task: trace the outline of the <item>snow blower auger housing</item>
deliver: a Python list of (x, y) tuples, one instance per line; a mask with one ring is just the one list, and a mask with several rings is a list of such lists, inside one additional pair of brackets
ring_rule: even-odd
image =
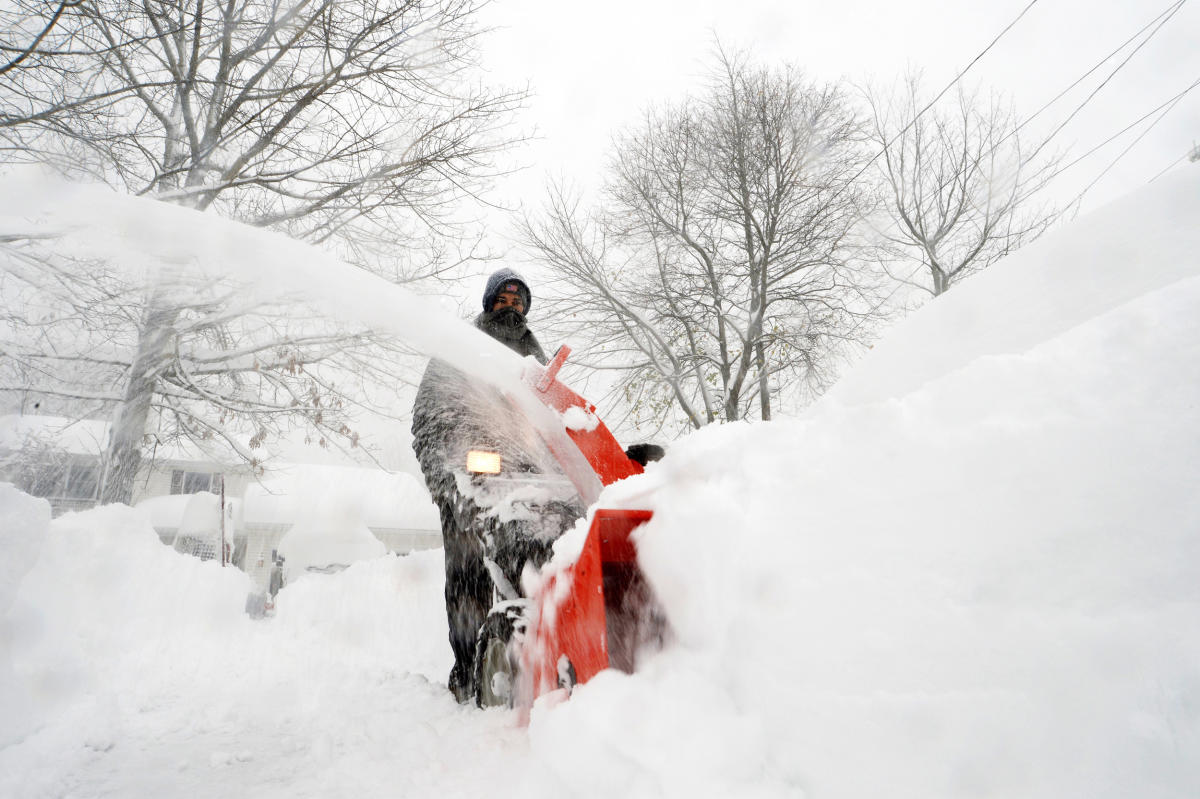
[[(582, 550), (574, 564), (546, 579), (531, 600), (531, 609), (519, 657), (520, 681), (515, 699), (525, 716), (537, 697), (563, 688), (568, 693), (609, 666), (632, 673), (637, 652), (645, 643), (661, 641), (667, 625), (638, 563), (632, 533), (653, 516), (650, 510), (597, 508)], [(606, 426), (595, 415), (595, 407), (555, 378), (570, 352), (564, 345), (542, 373), (528, 376), (538, 398), (565, 418), (567, 433), (604, 486), (642, 472), (642, 465), (630, 459)], [(586, 424), (571, 424), (572, 413), (577, 420), (582, 414)]]

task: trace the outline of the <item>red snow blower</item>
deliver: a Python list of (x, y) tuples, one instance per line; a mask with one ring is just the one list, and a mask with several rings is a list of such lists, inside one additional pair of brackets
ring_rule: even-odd
[[(531, 600), (531, 612), (520, 653), (517, 703), (526, 713), (536, 698), (563, 688), (567, 694), (609, 666), (632, 673), (638, 652), (647, 644), (660, 643), (666, 631), (666, 621), (638, 564), (632, 533), (653, 516), (650, 510), (610, 509), (595, 509), (585, 544), (577, 560), (567, 568), (548, 577)], [(595, 407), (555, 378), (570, 352), (564, 345), (542, 373), (528, 378), (540, 400), (566, 418), (571, 414), (585, 414), (586, 424), (566, 425), (569, 436), (603, 485), (643, 472), (640, 464), (630, 459), (607, 427), (595, 415)]]

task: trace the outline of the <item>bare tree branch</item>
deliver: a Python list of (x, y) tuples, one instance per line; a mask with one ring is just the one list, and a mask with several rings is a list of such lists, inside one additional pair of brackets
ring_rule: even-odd
[(873, 277), (855, 261), (857, 224), (866, 196), (850, 180), (866, 159), (860, 123), (840, 89), (807, 83), (795, 69), (758, 69), (745, 56), (719, 50), (710, 86), (703, 94), (646, 114), (643, 124), (617, 138), (601, 208), (586, 215), (561, 187), (552, 187), (544, 213), (524, 221), (523, 238), (530, 252), (561, 281), (554, 314), (590, 339), (582, 359), (592, 368), (619, 372), (618, 391), (633, 405), (638, 422), (659, 425), (674, 417), (689, 427), (752, 417), (770, 419), (775, 403), (819, 390), (831, 380), (833, 361), (859, 320), (872, 314)]
[[(525, 94), (479, 84), (474, 68), (479, 0), (153, 0), (87, 0), (50, 6), (42, 0), (13, 0), (0, 11), (0, 49), (17, 54), (0, 74), (0, 142), (9, 160), (47, 163), (69, 174), (99, 178), (121, 189), (264, 226), (325, 246), (343, 259), (397, 281), (442, 278), (476, 246), (456, 211), (461, 201), (481, 192), (494, 172), (493, 155), (519, 138), (508, 124)], [(349, 396), (344, 374), (401, 386), (407, 377), (384, 372), (405, 363), (406, 354), (369, 333), (293, 315), (295, 308), (250, 306), (224, 286), (121, 285), (110, 265), (60, 258), (52, 241), (17, 235), (0, 242), (0, 279), (6, 283), (0, 310), (0, 345), (14, 357), (0, 365), (0, 389), (43, 392), (61, 405), (73, 397), (108, 400), (113, 422), (102, 499), (127, 501), (133, 473), (148, 442), (176, 437), (223, 443), (249, 460), (258, 461), (264, 440), (305, 424), (327, 446), (358, 446), (348, 409), (367, 404)]]
[(986, 267), (1013, 250), (1043, 233), (1062, 212), (1035, 201), (1035, 194), (1057, 163), (1053, 156), (1034, 161), (1023, 152), (1013, 112), (995, 98), (986, 101), (960, 90), (954, 106), (932, 107), (917, 116), (917, 110), (925, 106), (918, 74), (909, 74), (898, 92), (887, 98), (878, 89), (865, 92), (872, 114), (872, 137), (883, 149), (878, 168), (889, 196), (879, 231), (883, 242), (881, 264), (893, 278), (937, 297), (962, 279)]

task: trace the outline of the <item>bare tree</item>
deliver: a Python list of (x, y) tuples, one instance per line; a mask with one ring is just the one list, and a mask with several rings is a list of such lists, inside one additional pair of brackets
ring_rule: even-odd
[(642, 125), (617, 139), (602, 208), (587, 214), (561, 188), (554, 188), (544, 215), (526, 221), (523, 235), (534, 256), (562, 280), (555, 316), (573, 321), (594, 338), (585, 355), (594, 368), (618, 370), (623, 394), (645, 420), (665, 421), (676, 412), (694, 429), (715, 421), (771, 417), (773, 403), (804, 390), (818, 390), (828, 382), (839, 346), (870, 310), (870, 282), (852, 263), (858, 208), (865, 199), (850, 179), (865, 162), (860, 125), (839, 87), (808, 83), (796, 70), (755, 68), (745, 56), (720, 53), (710, 86), (702, 95), (647, 115)]
[(13, 442), (11, 447), (0, 451), (0, 477), (6, 482), (11, 482), (20, 490), (37, 497), (53, 497), (60, 494), (70, 472), (71, 456), (49, 436), (31, 433)]
[[(50, 161), (69, 171), (87, 171), (137, 194), (149, 194), (203, 210), (212, 207), (242, 221), (281, 228), (313, 242), (339, 238), (365, 266), (385, 254), (366, 251), (360, 242), (397, 243), (396, 225), (408, 235), (414, 215), (426, 223), (442, 220), (456, 199), (490, 173), (490, 154), (507, 140), (501, 126), (523, 98), (520, 93), (494, 92), (469, 82), (476, 0), (384, 2), (380, 0), (302, 0), (283, 4), (267, 0), (245, 0), (124, 3), (117, 0), (90, 0), (68, 7), (37, 48), (0, 85), (0, 130), (10, 146), (10, 157)], [(38, 0), (17, 0), (0, 29), (19, 31), (51, 9)]]
[[(56, 407), (82, 418), (116, 410), (115, 427), (131, 414), (149, 422), (122, 438), (113, 435), (105, 455), (99, 494), (104, 501), (126, 501), (139, 467), (144, 454), (185, 440), (208, 452), (232, 453), (253, 467), (262, 467), (269, 444), (300, 426), (319, 446), (358, 449), (353, 396), (361, 396), (361, 385), (395, 380), (369, 334), (337, 325), (282, 299), (274, 305), (250, 304), (237, 290), (182, 274), (156, 283), (156, 303), (148, 304), (104, 262), (79, 262), (55, 252), (55, 240), (6, 241), (0, 291), (6, 299), (0, 319), (0, 394), (36, 396), (48, 409)], [(173, 318), (168, 326), (146, 317), (166, 307)], [(129, 386), (130, 373), (146, 375), (143, 386)], [(124, 443), (127, 449), (113, 451), (113, 443)]]
[(42, 42), (57, 23), (66, 9), (78, 5), (84, 0), (60, 0), (50, 17), (31, 38), (28, 44), (22, 46), (6, 43), (0, 49), (9, 60), (0, 66), (0, 75), (13, 70), (38, 49)]
[[(149, 0), (133, 4), (112, 0), (49, 4), (35, 0), (15, 0), (0, 16), (0, 48), (17, 55), (0, 78), (0, 132), (8, 160), (50, 162), (69, 174), (88, 174), (127, 190), (275, 228), (330, 248), (342, 257), (398, 281), (439, 274), (457, 259), (441, 242), (455, 239), (454, 208), (493, 172), (492, 154), (511, 140), (503, 125), (522, 100), (521, 92), (493, 92), (471, 78), (477, 0), (293, 0)], [(195, 304), (169, 285), (125, 286), (123, 304), (94, 306), (113, 309), (113, 319), (94, 313), (74, 318), (72, 301), (59, 294), (58, 314), (104, 330), (125, 324), (127, 353), (112, 359), (118, 387), (99, 392), (116, 403), (102, 499), (127, 501), (140, 456), (152, 442), (146, 435), (152, 407), (171, 410), (182, 434), (204, 436), (215, 431), (181, 409), (208, 402), (210, 411), (253, 415), (260, 421), (281, 413), (272, 400), (247, 400), (249, 388), (282, 390), (307, 411), (309, 404), (277, 380), (279, 363), (311, 364), (358, 350), (361, 332), (342, 339), (332, 332), (296, 343), (293, 331), (271, 338), (272, 311), (257, 309), (253, 323), (222, 310), (220, 290)], [(225, 353), (226, 366), (260, 360), (259, 376), (192, 363), (183, 343), (196, 334), (210, 337), (209, 346)], [(231, 382), (241, 400), (209, 391), (197, 375)], [(61, 279), (80, 264), (51, 261), (49, 271)], [(326, 409), (305, 417), (325, 424), (332, 397), (316, 389)], [(283, 342), (282, 351), (267, 357), (268, 341)], [(25, 362), (48, 370), (34, 352)]]
[(1037, 193), (1054, 170), (1055, 157), (1039, 157), (1038, 150), (1027, 151), (1021, 142), (1015, 113), (995, 96), (985, 101), (960, 89), (953, 105), (928, 107), (917, 75), (909, 74), (899, 91), (889, 97), (877, 89), (865, 92), (872, 112), (872, 137), (882, 149), (877, 162), (887, 198), (881, 205), (884, 264), (893, 278), (938, 296), (962, 279), (986, 267), (1043, 232), (1058, 219), (1061, 212), (1037, 200)]

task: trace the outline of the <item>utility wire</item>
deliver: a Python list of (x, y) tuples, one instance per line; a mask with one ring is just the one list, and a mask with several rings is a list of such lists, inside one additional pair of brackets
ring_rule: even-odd
[[(1108, 62), (1154, 25), (1160, 23), (1149, 36), (1131, 53), (1129, 57), (1106, 78), (1105, 83), (1128, 62), (1129, 58), (1145, 45), (1171, 17), (1180, 10), (1187, 0), (1177, 0), (1145, 25), (1097, 63), (1090, 69), (1054, 97), (1002, 138), (995, 147), (998, 147), (1026, 126)], [(1072, 113), (1072, 118), (1097, 93), (1093, 92), (1076, 111)]]
[[(1030, 155), (1021, 159), (1021, 165), (1032, 161), (1069, 122), (1079, 114), (1112, 79), (1161, 29), (1182, 7), (1188, 0), (1174, 0), (1171, 4), (1082, 75), (1004, 136), (989, 149), (987, 154), (991, 155), (1009, 139), (1089, 77), (1149, 30), (1149, 34), (1129, 53), (1067, 118), (1054, 129), (1034, 150)], [(1039, 181), (1032, 191), (1038, 191), (1056, 176), (1080, 159), (1067, 166), (1057, 170), (1047, 177)], [(1013, 175), (1013, 181), (1019, 180), (1019, 176)]]
[(1144, 130), (1094, 179), (1088, 184), (1072, 202), (1074, 204), (1080, 203), (1084, 195), (1106, 174), (1164, 118), (1185, 96), (1200, 84), (1199, 78), (1186, 89), (1153, 111), (1138, 120), (1140, 122), (1156, 111), (1163, 109), (1158, 117)]
[[(1200, 84), (1200, 77), (1184, 90), (1143, 115), (1136, 120), (1066, 165), (1057, 170), (1045, 180), (1048, 181), (1087, 158), (1110, 143), (1163, 109), (1169, 110)], [(1158, 120), (1153, 124), (1157, 125)]]
[[(1032, 115), (1022, 122), (998, 143), (997, 147), (1077, 86), (1154, 25), (1153, 29), (1137, 46), (1042, 143), (1035, 151), (1034, 155), (1046, 146), (1052, 138), (1092, 100), (1096, 95), (1129, 61), (1182, 7), (1187, 0), (1177, 0)], [(1148, 133), (1179, 102), (1200, 83), (1200, 78), (1186, 89), (1141, 117), (1137, 120), (1042, 181), (1042, 185), (1072, 166), (1078, 163), (1159, 111), (1161, 115), (1074, 199), (1070, 205), (1080, 202), (1085, 193)], [(1034, 4), (1034, 0), (944, 89), (928, 104), (868, 162), (866, 166), (855, 175), (855, 180), (876, 160), (952, 87), (964, 76), (967, 72)], [(888, 302), (903, 285), (912, 285), (911, 280), (925, 265), (919, 262), (905, 279), (897, 281), (893, 289), (871, 310), (876, 310)], [(866, 320), (864, 314), (849, 332), (853, 332)], [(1170, 165), (1169, 169), (1188, 156), (1185, 155)]]
[[(838, 192), (855, 183), (871, 166), (939, 100), (964, 77), (971, 68), (999, 42), (1001, 38), (1029, 12), (1039, 0), (1031, 0), (1012, 21), (995, 36), (992, 41), (967, 64), (942, 91), (920, 110), (906, 126), (888, 141), (884, 145)], [(868, 316), (888, 302), (903, 285), (911, 285), (911, 280), (925, 265), (919, 262), (905, 280), (897, 281), (891, 292), (881, 300), (872, 308), (870, 313), (862, 315), (846, 335), (851, 335), (859, 328)]]
[(1023, 18), (1023, 17), (1039, 0), (1032, 0), (1017, 16), (981, 51), (927, 104), (920, 110), (906, 126), (897, 133), (850, 179), (846, 185), (852, 184), (902, 136), (935, 104), (952, 88), (959, 83), (971, 68), (999, 42), (1002, 37)]
[(1152, 183), (1164, 174), (1192, 155), (1193, 151), (1190, 151), (1185, 153), (1159, 172), (1154, 175), (1147, 183)]
[[(1005, 142), (1066, 95), (1141, 36), (1148, 30), (1153, 29), (1113, 70), (1063, 122), (1026, 157), (1021, 159), (1021, 165), (1032, 161), (1049, 143), (1098, 93), (1161, 29), (1182, 7), (1188, 0), (1174, 0), (1166, 8), (1048, 102), (1006, 134), (988, 150), (987, 155), (995, 153)], [(1065, 166), (1039, 182), (1033, 191), (1041, 189), (1054, 177), (1063, 171)], [(1019, 180), (1014, 174), (1013, 181)], [(894, 143), (894, 139), (887, 146)]]
[[(1187, 0), (1179, 0), (1175, 4), (1157, 18), (1159, 20), (1154, 28), (1104, 79), (1043, 141), (1028, 158), (1032, 159), (1037, 156), (1040, 151), (1063, 130), (1129, 62), (1166, 24), (1182, 7)], [(1102, 64), (1126, 46), (1128, 41), (1101, 62)], [(1079, 81), (1063, 92), (1075, 86)], [(1139, 31), (1134, 38), (1142, 33)]]

